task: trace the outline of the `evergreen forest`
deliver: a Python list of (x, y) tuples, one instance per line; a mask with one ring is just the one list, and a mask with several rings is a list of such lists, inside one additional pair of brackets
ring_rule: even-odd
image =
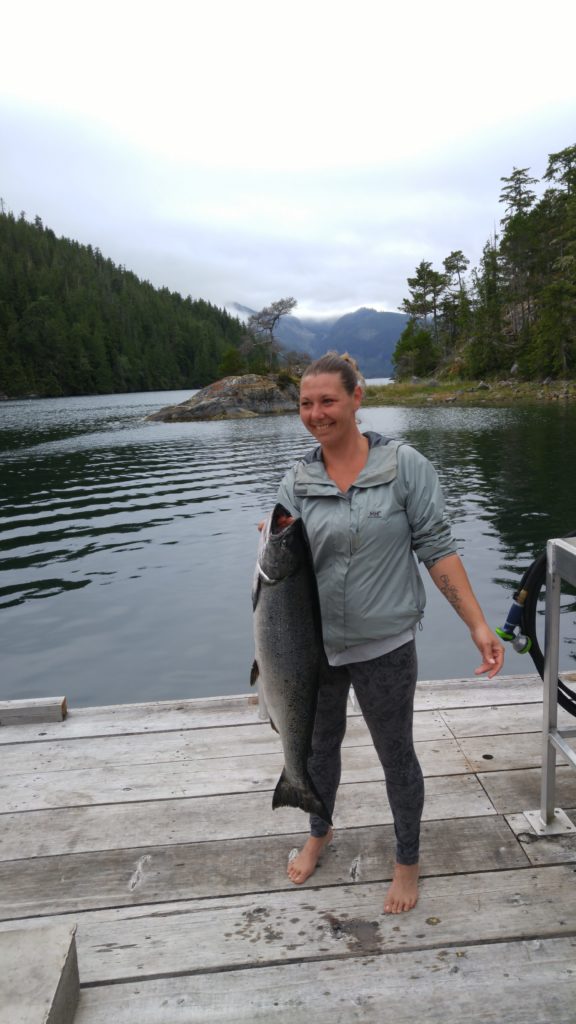
[(234, 363), (234, 357), (246, 340), (246, 330), (239, 320), (206, 301), (186, 298), (165, 288), (158, 289), (103, 256), (99, 250), (64, 238), (59, 238), (36, 217), (33, 223), (7, 212), (0, 213), (0, 396), (51, 396), (194, 388), (202, 387), (218, 378), (225, 361)]
[(467, 379), (516, 377), (528, 380), (547, 378), (573, 379), (576, 375), (576, 144), (550, 156), (541, 182), (530, 174), (530, 168), (514, 168), (509, 177), (502, 177), (500, 232), (486, 242), (479, 265), (469, 273), (469, 261), (461, 250), (454, 250), (444, 259), (442, 270), (435, 269), (429, 261), (422, 260), (408, 283), (409, 294), (400, 308), (410, 317), (394, 351), (393, 361), (396, 377), (441, 375)]
[[(0, 200), (0, 397), (47, 396), (200, 388), (229, 373), (266, 372), (282, 363), (297, 361), (298, 353), (283, 353), (271, 329), (247, 325), (211, 303), (155, 287), (103, 256), (99, 249), (59, 237), (36, 217), (32, 223), (5, 210)], [(517, 377), (524, 379), (576, 378), (576, 144), (550, 156), (541, 182), (526, 168), (516, 168), (502, 180), (500, 231), (485, 243), (479, 266), (470, 270), (470, 261), (459, 248), (444, 258), (441, 270), (423, 259), (407, 282), (409, 294), (399, 308), (409, 318), (391, 358), (397, 378), (432, 376), (472, 379)], [(281, 300), (255, 316), (272, 313), (280, 306), (283, 317), (297, 301)]]

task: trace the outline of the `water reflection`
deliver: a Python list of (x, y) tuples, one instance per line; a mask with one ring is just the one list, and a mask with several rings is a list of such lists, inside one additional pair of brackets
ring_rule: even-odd
[[(188, 395), (171, 393), (0, 404), (0, 621), (4, 663), (0, 697), (66, 692), (75, 705), (245, 690), (252, 653), (249, 591), (257, 538), (255, 524), (272, 502), (283, 470), (314, 443), (295, 416), (232, 422), (188, 424), (145, 423), (147, 413)], [(497, 625), (521, 574), (549, 538), (576, 529), (575, 451), (576, 410), (553, 407), (541, 409), (369, 409), (362, 413), (363, 426), (407, 439), (432, 459), (440, 472), (455, 533), (481, 601)], [(421, 651), (421, 677), (469, 675), (475, 666), (464, 631), (438, 596), (431, 591)], [(565, 657), (575, 657), (570, 627), (564, 640)], [(516, 661), (507, 670), (520, 673), (532, 667)]]
[[(576, 453), (574, 442), (576, 435), (576, 408), (562, 405), (533, 408), (428, 409), (402, 410), (397, 420), (399, 433), (428, 456), (438, 468), (454, 528), (483, 604), (489, 607), (494, 603), (490, 596), (496, 585), (511, 594), (518, 584), (523, 573), (546, 546), (547, 540), (576, 530)], [(574, 589), (564, 585), (562, 603), (564, 621), (563, 658), (576, 659)], [(389, 410), (368, 410), (375, 429), (383, 429)], [(538, 627), (540, 643), (543, 649), (544, 593), (542, 596)], [(523, 667), (514, 665), (514, 671), (523, 671)]]

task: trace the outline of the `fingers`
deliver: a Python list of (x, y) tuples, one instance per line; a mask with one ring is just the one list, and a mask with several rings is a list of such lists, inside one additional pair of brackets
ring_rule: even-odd
[[(276, 521), (277, 525), (280, 529), (283, 529), (290, 525), (295, 521), (294, 517), (287, 515), (278, 516)], [(262, 532), (266, 524), (266, 520), (261, 520), (263, 521), (258, 522), (257, 527), (258, 531)]]
[(489, 679), (493, 678), (501, 669), (504, 661), (504, 646), (496, 635), (490, 628), (486, 622), (483, 622), (472, 631), (472, 638), (482, 657), (482, 663), (475, 671), (475, 675), (479, 675), (486, 674)]
[(487, 674), (487, 678), (491, 679), (501, 670), (504, 660), (504, 648), (494, 637), (494, 641), (482, 645), (480, 648), (484, 663), (475, 670), (475, 675)]

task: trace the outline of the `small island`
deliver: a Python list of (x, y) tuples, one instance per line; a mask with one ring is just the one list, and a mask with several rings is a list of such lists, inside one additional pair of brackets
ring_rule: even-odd
[(297, 413), (299, 402), (298, 382), (287, 373), (269, 375), (247, 374), (225, 377), (202, 389), (180, 404), (165, 407), (147, 417), (148, 421), (175, 422), (184, 422), (202, 420), (218, 420), (252, 418), (263, 415), (277, 415)]

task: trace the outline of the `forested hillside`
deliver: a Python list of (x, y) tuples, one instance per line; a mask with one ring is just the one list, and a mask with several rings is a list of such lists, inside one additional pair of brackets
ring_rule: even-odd
[[(289, 359), (290, 353), (281, 354), (273, 338), (252, 333), (235, 317), (204, 300), (187, 298), (166, 288), (158, 289), (103, 256), (99, 250), (55, 235), (37, 216), (33, 223), (0, 211), (0, 396), (35, 395), (50, 396), (202, 387), (228, 372), (264, 371)], [(400, 308), (408, 320), (392, 355), (395, 376), (507, 377), (513, 375), (529, 380), (548, 377), (576, 378), (576, 144), (550, 156), (541, 183), (525, 168), (514, 168), (510, 176), (501, 178), (503, 213), (499, 232), (486, 243), (479, 266), (469, 271), (470, 262), (461, 250), (454, 250), (444, 259), (441, 271), (423, 259), (408, 282), (409, 295)], [(321, 327), (302, 320), (306, 342), (282, 339), (316, 356), (315, 347), (347, 349), (357, 356), (366, 373), (380, 375), (402, 326), (402, 315), (363, 309)], [(293, 327), (288, 316), (275, 337)]]
[(104, 258), (99, 250), (57, 236), (37, 218), (33, 224), (4, 212), (0, 216), (0, 395), (17, 396), (30, 394), (47, 396), (200, 387), (216, 379), (224, 355), (241, 344), (246, 332), (239, 320), (205, 301), (191, 299), (139, 280), (134, 274)]
[(503, 185), (500, 198), (504, 210), (499, 233), (485, 244), (480, 265), (468, 275), (469, 260), (460, 249), (449, 253), (439, 271), (429, 261), (421, 261), (413, 277), (408, 279), (409, 294), (401, 308), (411, 318), (397, 345), (393, 359), (397, 376), (444, 374), (472, 378), (517, 375), (528, 380), (550, 376), (568, 379), (576, 377), (576, 145), (551, 155), (541, 183), (530, 175), (530, 168), (514, 168), (510, 176), (501, 178)]

